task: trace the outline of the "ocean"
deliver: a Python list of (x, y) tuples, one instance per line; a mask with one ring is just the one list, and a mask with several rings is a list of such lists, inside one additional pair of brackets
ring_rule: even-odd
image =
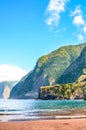
[(45, 119), (56, 119), (73, 118), (85, 118), (86, 116), (86, 101), (82, 100), (31, 100), (27, 99), (23, 100), (4, 99), (0, 99), (0, 120), (1, 122), (10, 121), (32, 120)]

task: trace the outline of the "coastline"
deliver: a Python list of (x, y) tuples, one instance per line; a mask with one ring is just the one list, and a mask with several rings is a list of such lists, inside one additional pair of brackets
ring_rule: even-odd
[(27, 121), (9, 122), (0, 122), (0, 130), (16, 130), (14, 129), (19, 130), (86, 130), (86, 120), (85, 118), (83, 119), (63, 119), (59, 120), (61, 119), (55, 120), (41, 120)]
[(60, 111), (62, 110), (58, 111), (54, 111), (40, 112), (36, 112), (32, 113), (34, 112), (28, 113), (17, 114), (7, 113), (1, 113), (0, 116), (0, 122), (12, 122), (19, 121), (17, 122), (22, 121), (30, 121), (45, 120), (61, 120), (65, 119), (63, 120), (68, 119), (84, 119), (85, 118), (86, 120), (86, 110), (84, 109), (79, 109), (75, 110), (77, 109), (71, 109), (73, 110)]

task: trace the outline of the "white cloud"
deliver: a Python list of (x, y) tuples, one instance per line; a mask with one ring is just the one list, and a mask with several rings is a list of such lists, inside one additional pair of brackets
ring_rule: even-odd
[(77, 31), (76, 32), (78, 31), (79, 35), (74, 35), (77, 37), (78, 41), (83, 41), (85, 36), (86, 30), (86, 23), (84, 17), (83, 12), (80, 7), (81, 6), (77, 6), (74, 11), (73, 10), (70, 14), (71, 17), (72, 15), (73, 19), (72, 24), (76, 26), (77, 27)]
[(77, 26), (80, 26), (85, 24), (85, 22), (83, 18), (83, 13), (80, 7), (81, 6), (77, 6), (74, 11), (71, 12), (70, 15), (71, 16), (73, 17), (73, 24)]
[(82, 15), (77, 15), (79, 16), (75, 16), (73, 20), (73, 24), (78, 26), (83, 25), (85, 24), (84, 19), (83, 20)]
[(65, 11), (65, 5), (68, 0), (50, 0), (49, 4), (46, 11), (47, 11), (48, 17), (45, 21), (47, 25), (52, 26), (57, 26), (59, 22), (60, 18), (60, 13)]
[(71, 11), (70, 16), (81, 15), (82, 13), (82, 9), (81, 11), (80, 6), (77, 6), (75, 10), (73, 11)]
[(1, 64), (0, 67), (0, 81), (12, 81), (19, 80), (25, 75), (26, 75), (27, 72), (21, 68), (16, 66), (4, 64)]
[(78, 41), (80, 41), (84, 40), (84, 36), (82, 34), (78, 34), (80, 35), (77, 35)]

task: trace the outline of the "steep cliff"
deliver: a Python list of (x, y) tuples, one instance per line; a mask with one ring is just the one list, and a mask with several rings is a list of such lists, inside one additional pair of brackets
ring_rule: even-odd
[(23, 78), (22, 79), (16, 86), (12, 89), (10, 98), (38, 98), (39, 90), (41, 86), (51, 85), (56, 84), (59, 78), (64, 72), (68, 67), (69, 65), (75, 61), (80, 54), (83, 49), (86, 45), (86, 43), (83, 44), (77, 45), (75, 45), (65, 46), (58, 49), (54, 51), (47, 55), (45, 55), (38, 59), (38, 60), (35, 67), (34, 68), (30, 73)]
[(72, 63), (60, 77), (57, 82), (60, 83), (64, 84), (67, 83), (79, 82), (84, 83), (86, 82), (86, 46), (81, 53), (81, 55)]

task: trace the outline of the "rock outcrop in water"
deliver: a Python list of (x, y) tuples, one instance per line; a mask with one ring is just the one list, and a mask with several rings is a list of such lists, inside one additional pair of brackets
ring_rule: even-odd
[(8, 99), (10, 96), (10, 91), (11, 91), (9, 87), (10, 86), (5, 86), (3, 94), (3, 98), (6, 99)]
[(9, 98), (10, 94), (10, 92), (17, 82), (18, 81), (2, 81), (4, 82), (0, 82), (0, 98)]
[(49, 99), (84, 99), (84, 87), (86, 91), (86, 88), (82, 85), (78, 83), (69, 83), (67, 84), (58, 84), (50, 86), (42, 86), (40, 89), (39, 95), (39, 99), (47, 100), (47, 99), (51, 100)]

